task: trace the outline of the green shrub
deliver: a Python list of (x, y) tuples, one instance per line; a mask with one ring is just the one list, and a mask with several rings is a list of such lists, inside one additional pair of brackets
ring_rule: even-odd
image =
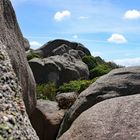
[(97, 65), (106, 64), (106, 63), (101, 57), (97, 56), (98, 57), (95, 57), (97, 64)]
[(96, 59), (92, 56), (84, 56), (82, 59), (82, 61), (86, 64), (87, 64), (89, 70), (90, 70), (96, 67), (97, 65)]
[(107, 62), (107, 65), (112, 69), (120, 68), (124, 66), (120, 66), (116, 64), (113, 62)]
[(28, 61), (34, 58), (42, 58), (40, 54), (36, 53), (33, 52), (33, 51), (29, 51), (31, 52), (27, 55), (27, 59)]
[(100, 65), (99, 65), (90, 71), (90, 79), (92, 79), (96, 77), (102, 76), (102, 75), (106, 74), (112, 70), (108, 65), (104, 64)]
[(77, 80), (71, 81), (68, 83), (66, 83), (59, 87), (58, 92), (62, 93), (65, 92), (75, 92), (80, 93), (84, 90), (92, 83), (97, 79), (92, 79), (94, 80)]
[(53, 101), (54, 99), (55, 101), (55, 97), (57, 93), (57, 88), (55, 83), (49, 82), (51, 83), (45, 84), (37, 85), (36, 90), (37, 94), (37, 98), (40, 99), (48, 99)]

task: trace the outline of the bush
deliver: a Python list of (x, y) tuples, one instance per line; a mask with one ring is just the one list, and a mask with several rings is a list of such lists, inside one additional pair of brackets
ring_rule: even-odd
[(94, 80), (77, 80), (71, 81), (68, 83), (66, 83), (59, 87), (58, 92), (62, 93), (67, 92), (75, 92), (80, 93), (84, 90), (92, 83), (97, 79), (92, 79)]
[(98, 57), (95, 57), (97, 64), (97, 65), (106, 64), (106, 63), (101, 57), (97, 56)]
[(108, 65), (104, 64), (100, 65), (99, 65), (90, 71), (90, 79), (92, 79), (96, 77), (102, 76), (102, 75), (106, 74), (112, 70)]
[(124, 66), (120, 66), (116, 64), (113, 62), (107, 62), (107, 65), (112, 69), (120, 68)]
[(84, 56), (82, 59), (82, 61), (86, 64), (87, 64), (89, 70), (90, 70), (96, 67), (97, 65), (96, 59), (92, 56)]
[(36, 53), (35, 53), (31, 50), (29, 54), (27, 55), (27, 59), (28, 61), (34, 58), (42, 58), (40, 54)]
[(53, 101), (54, 99), (55, 101), (55, 97), (57, 93), (57, 88), (55, 83), (49, 82), (51, 83), (45, 84), (37, 85), (36, 90), (37, 94), (37, 98), (40, 99), (48, 99)]

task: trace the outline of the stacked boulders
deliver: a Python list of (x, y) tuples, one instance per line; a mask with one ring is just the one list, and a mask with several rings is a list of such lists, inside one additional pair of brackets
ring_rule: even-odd
[(82, 57), (86, 55), (91, 55), (88, 49), (83, 46), (83, 45), (79, 43), (71, 42), (64, 40), (58, 39), (49, 42), (41, 47), (41, 48), (32, 52), (33, 53), (37, 54), (41, 57), (39, 58), (34, 58), (29, 61), (29, 64), (33, 72), (36, 82), (39, 84), (50, 82), (54, 82), (59, 85), (66, 83), (72, 80), (84, 79), (88, 79), (89, 75), (89, 71), (87, 65), (82, 61)]

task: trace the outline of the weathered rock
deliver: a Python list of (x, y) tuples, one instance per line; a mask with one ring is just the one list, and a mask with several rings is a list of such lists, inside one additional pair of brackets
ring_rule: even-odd
[[(58, 49), (59, 47), (59, 52), (63, 53), (67, 53), (70, 49), (77, 50), (81, 56), (82, 58), (82, 55), (91, 55), (90, 51), (85, 47), (83, 47), (85, 46), (81, 44), (76, 42), (71, 42), (66, 40), (60, 39), (55, 39), (57, 40), (50, 41), (37, 50), (37, 52), (39, 51), (43, 56), (44, 57), (48, 57), (54, 55), (56, 51), (56, 49), (58, 53)], [(81, 53), (82, 52), (84, 53)]]
[[(72, 80), (83, 79), (88, 79), (89, 75), (89, 71), (87, 65), (83, 62), (81, 58), (86, 55), (91, 55), (88, 49), (83, 46), (82, 44), (73, 42), (70, 42), (66, 40), (57, 39), (49, 42), (37, 50), (33, 50), (32, 53), (38, 55), (42, 57), (42, 58), (35, 59), (31, 59), (29, 62), (31, 68), (33, 72), (35, 79), (38, 84), (47, 83), (47, 82), (52, 81), (58, 84), (64, 84), (62, 83), (68, 82)], [(26, 55), (28, 56), (31, 55), (30, 52)]]
[(0, 140), (18, 140), (16, 139), (23, 140), (39, 140), (37, 136), (30, 123), (28, 116), (26, 112), (25, 106), (22, 97), (22, 90), (20, 86), (20, 83), (17, 78), (12, 67), (10, 59), (5, 46), (0, 42)]
[(64, 111), (63, 110), (59, 110), (58, 104), (55, 102), (43, 100), (38, 100), (37, 102), (37, 106), (35, 111), (34, 112), (32, 116), (34, 118), (30, 119), (32, 120), (32, 124), (36, 130), (37, 133), (40, 139), (41, 140), (55, 140), (56, 137), (59, 129), (59, 127), (64, 115)]
[(78, 96), (79, 95), (75, 92), (70, 92), (66, 93), (62, 93), (57, 95), (56, 98), (57, 103), (58, 101), (58, 106), (62, 109), (67, 109), (71, 107), (77, 98)]
[(30, 45), (28, 40), (25, 38), (24, 39), (24, 45), (25, 51), (28, 51), (30, 49)]
[[(73, 123), (69, 130), (65, 132), (59, 140), (67, 140), (65, 139), (72, 140), (122, 140), (139, 140), (140, 138), (140, 118), (139, 120), (140, 112), (140, 94), (136, 95), (121, 97), (116, 98), (107, 100), (99, 103), (89, 109), (81, 114)], [(130, 93), (126, 93), (124, 94), (128, 94)]]
[(68, 46), (64, 44), (62, 44), (62, 45), (57, 47), (53, 50), (51, 51), (53, 52), (51, 52), (53, 56), (56, 55), (61, 55), (68, 52), (71, 48)]
[(15, 13), (11, 4), (10, 0), (0, 0), (0, 41), (5, 45), (11, 61), (15, 72), (18, 79), (20, 81), (23, 93), (23, 97), (28, 114), (30, 115), (35, 108), (36, 101), (35, 96), (35, 82), (31, 71), (28, 65), (25, 54), (25, 41), (18, 25), (16, 18)]
[(140, 67), (131, 67), (127, 68), (122, 68), (114, 70), (113, 70), (109, 73), (107, 75), (103, 76), (100, 78), (88, 88), (80, 94), (80, 95), (73, 105), (66, 114), (63, 121), (59, 132), (58, 137), (62, 135), (64, 132), (68, 130), (72, 123), (81, 113), (94, 105), (99, 102), (104, 100), (121, 96), (131, 95), (140, 93)]
[(87, 65), (80, 60), (76, 59), (72, 56), (68, 54), (64, 54), (61, 56), (59, 55), (53, 56), (46, 58), (42, 59), (38, 58), (31, 59), (29, 62), (29, 64), (33, 72), (35, 79), (37, 83), (46, 83), (50, 81), (54, 82), (58, 84), (62, 84), (68, 82), (72, 80), (83, 79), (88, 79), (89, 73), (89, 71)]

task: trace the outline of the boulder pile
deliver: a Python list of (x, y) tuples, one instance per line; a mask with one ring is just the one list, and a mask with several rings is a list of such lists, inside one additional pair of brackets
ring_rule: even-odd
[(39, 84), (50, 82), (54, 82), (59, 85), (66, 83), (72, 80), (84, 79), (88, 79), (89, 75), (89, 71), (87, 65), (82, 61), (82, 57), (86, 55), (91, 55), (88, 49), (83, 46), (83, 45), (79, 43), (71, 42), (64, 40), (58, 39), (49, 42), (41, 47), (41, 48), (32, 52), (35, 54), (37, 54), (41, 57), (39, 58), (34, 58), (30, 60), (29, 59), (29, 64), (33, 72), (36, 82)]

